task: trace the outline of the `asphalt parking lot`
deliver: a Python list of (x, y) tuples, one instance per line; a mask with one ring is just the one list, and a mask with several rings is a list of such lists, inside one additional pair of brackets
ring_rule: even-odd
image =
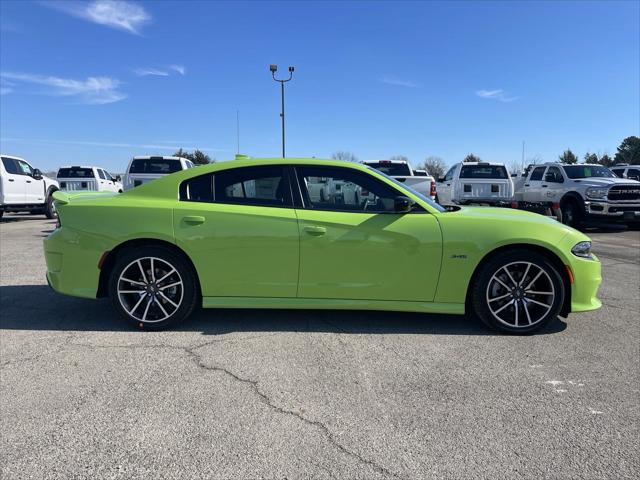
[(2, 478), (461, 478), (639, 478), (640, 463), (640, 231), (589, 232), (603, 265), (602, 310), (573, 315), (534, 337), (497, 336), (472, 320), (454, 316), (367, 312), (206, 310), (173, 332), (134, 332), (112, 312), (108, 300), (92, 301), (57, 295), (47, 287), (41, 241), (55, 225), (39, 216), (6, 215), (0, 226), (0, 413), (0, 473)]

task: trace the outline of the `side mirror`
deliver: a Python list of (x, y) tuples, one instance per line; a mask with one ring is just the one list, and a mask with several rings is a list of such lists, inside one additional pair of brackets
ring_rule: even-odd
[(437, 180), (437, 182), (442, 183), (446, 180), (445, 179), (444, 177), (439, 177)]
[(44, 177), (43, 176), (42, 172), (38, 169), (34, 169), (32, 173), (32, 178), (37, 179), (35, 180), (40, 180)]
[(394, 200), (394, 209), (396, 213), (406, 213), (410, 212), (414, 203), (412, 200), (405, 196), (397, 196)]
[(122, 176), (118, 175), (115, 177), (115, 181), (117, 182), (121, 182), (121, 177)]

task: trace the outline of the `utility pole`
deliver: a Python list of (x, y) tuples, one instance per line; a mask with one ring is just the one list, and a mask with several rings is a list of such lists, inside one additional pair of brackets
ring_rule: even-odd
[(285, 158), (285, 112), (284, 89), (284, 84), (292, 79), (292, 76), (294, 71), (294, 67), (290, 66), (288, 67), (289, 77), (285, 79), (277, 79), (275, 75), (277, 71), (277, 65), (271, 64), (269, 68), (272, 74), (273, 81), (279, 82), (281, 86), (281, 114), (280, 112), (281, 119), (282, 141), (282, 158)]

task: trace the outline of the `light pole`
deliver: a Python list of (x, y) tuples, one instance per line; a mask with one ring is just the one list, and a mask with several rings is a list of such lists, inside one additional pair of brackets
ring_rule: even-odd
[(280, 83), (281, 87), (281, 110), (280, 117), (281, 115), (282, 135), (282, 158), (285, 158), (285, 120), (284, 97), (284, 84), (292, 79), (293, 71), (294, 73), (294, 67), (290, 66), (288, 67), (289, 77), (286, 79), (277, 79), (275, 75), (277, 71), (277, 65), (271, 64), (269, 68), (272, 74), (272, 78), (276, 81)]

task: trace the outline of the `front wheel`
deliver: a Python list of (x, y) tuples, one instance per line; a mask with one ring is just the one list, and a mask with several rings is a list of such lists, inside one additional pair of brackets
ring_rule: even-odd
[(528, 334), (539, 330), (556, 320), (564, 302), (565, 293), (563, 280), (555, 266), (544, 256), (535, 252), (526, 250), (514, 250), (499, 255), (484, 265), (479, 273), (473, 290), (472, 305), (475, 312), (484, 323), (495, 330), (512, 334)]
[(198, 300), (197, 280), (190, 264), (180, 255), (169, 249), (161, 247), (146, 247), (127, 250), (118, 259), (111, 273), (109, 283), (109, 296), (116, 311), (131, 324), (141, 329), (158, 330), (174, 325), (187, 318), (196, 308)]
[(580, 210), (576, 201), (571, 199), (562, 203), (560, 208), (561, 212), (562, 219), (562, 223), (574, 228), (578, 228), (581, 224), (582, 216)]

